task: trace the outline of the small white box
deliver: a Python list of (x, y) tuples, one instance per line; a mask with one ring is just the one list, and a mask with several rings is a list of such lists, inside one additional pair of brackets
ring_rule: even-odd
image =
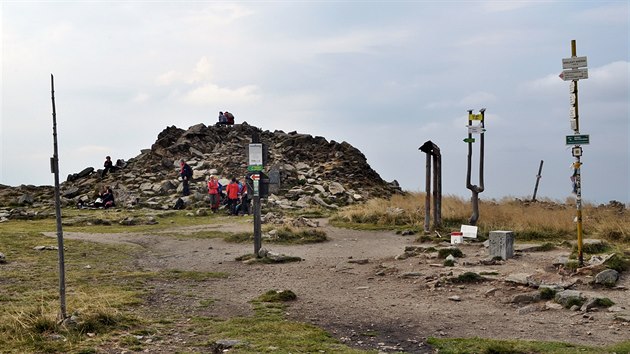
[(458, 244), (463, 243), (464, 237), (460, 232), (455, 232), (451, 234), (451, 244)]
[(477, 234), (478, 228), (477, 226), (467, 225), (461, 225), (461, 229), (460, 230), (464, 237), (471, 238), (477, 238)]

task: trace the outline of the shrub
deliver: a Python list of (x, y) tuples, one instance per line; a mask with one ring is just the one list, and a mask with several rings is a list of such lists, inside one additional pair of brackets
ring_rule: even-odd
[(482, 276), (474, 272), (466, 272), (462, 274), (461, 273), (458, 277), (450, 279), (455, 283), (476, 283), (481, 282), (485, 279)]
[(297, 295), (290, 290), (284, 290), (280, 291), (274, 290), (270, 290), (261, 296), (257, 299), (263, 302), (283, 302), (292, 301), (297, 299)]
[(459, 249), (455, 247), (451, 247), (447, 248), (443, 248), (438, 251), (438, 256), (440, 259), (444, 259), (450, 255), (457, 258), (462, 258), (463, 256), (463, 252)]
[(550, 288), (542, 288), (541, 287), (540, 292), (541, 299), (547, 300), (554, 299), (556, 292), (554, 289)]

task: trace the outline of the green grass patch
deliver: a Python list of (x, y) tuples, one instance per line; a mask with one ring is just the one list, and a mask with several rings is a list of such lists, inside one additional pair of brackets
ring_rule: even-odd
[(228, 339), (240, 341), (238, 345), (229, 352), (240, 353), (266, 353), (271, 352), (294, 353), (317, 353), (322, 352), (329, 353), (352, 354), (368, 353), (361, 350), (353, 349), (343, 344), (323, 330), (308, 324), (291, 321), (285, 318), (286, 306), (284, 302), (266, 302), (259, 300), (266, 295), (263, 295), (257, 299), (252, 301), (254, 308), (254, 315), (250, 317), (237, 317), (224, 320), (216, 320), (205, 318), (192, 318), (193, 324), (197, 327), (203, 327), (205, 336), (209, 339), (204, 343), (200, 343), (201, 347), (216, 348), (216, 341)]
[(455, 339), (429, 337), (426, 342), (441, 354), (462, 354), (466, 353), (495, 354), (508, 354), (521, 353), (525, 354), (538, 353), (561, 354), (586, 353), (586, 354), (623, 353), (630, 353), (630, 341), (627, 341), (612, 345), (603, 347), (595, 347), (566, 343), (556, 342), (534, 341), (499, 340), (480, 338), (453, 338)]

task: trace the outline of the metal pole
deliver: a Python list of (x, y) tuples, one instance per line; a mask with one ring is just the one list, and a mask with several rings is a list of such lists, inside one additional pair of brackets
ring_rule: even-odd
[(431, 188), (431, 160), (430, 153), (426, 151), (426, 164), (425, 187), (425, 207), (424, 230), (427, 234), (430, 230), (430, 214), (431, 196), (430, 192)]
[[(261, 248), (262, 241), (261, 240), (261, 209), (260, 186), (260, 179), (261, 175), (258, 173), (256, 173), (251, 176), (254, 177), (253, 182), (254, 189), (253, 200), (253, 207), (254, 229), (254, 253), (256, 258), (260, 258), (259, 252)], [(260, 143), (260, 136), (257, 131), (252, 133), (252, 143), (256, 144)]]
[[(577, 219), (577, 233), (578, 255), (579, 266), (583, 266), (583, 255), (582, 224), (582, 211), (581, 188), (581, 165), (580, 156), (576, 156), (574, 165), (576, 181), (576, 197)], [(579, 122), (578, 99), (578, 80), (572, 80), (575, 88), (575, 127), (574, 134), (579, 135)], [(571, 52), (572, 57), (576, 57), (576, 40), (571, 40)]]
[(536, 202), (536, 198), (537, 192), (539, 186), (539, 182), (541, 177), (541, 173), (544, 161), (542, 159), (540, 162), (538, 173), (536, 176), (537, 180), (536, 178), (535, 188), (533, 193), (532, 202)]
[(51, 168), (54, 175), (54, 179), (55, 187), (54, 191), (55, 203), (56, 223), (58, 246), (59, 268), (59, 283), (60, 305), (60, 311), (59, 318), (62, 320), (67, 317), (65, 289), (65, 267), (63, 233), (62, 229), (61, 210), (59, 179), (59, 172), (58, 149), (57, 139), (56, 116), (56, 111), (54, 93), (54, 78), (51, 73), (51, 92), (52, 108), (53, 130), (54, 153), (51, 162)]
[(439, 197), (438, 178), (438, 170), (437, 153), (434, 148), (432, 153), (433, 169), (432, 173), (433, 177), (433, 209), (434, 213), (433, 217), (434, 221), (434, 228), (437, 228), (438, 222), (438, 205), (439, 205), (438, 201)]
[(437, 203), (437, 207), (435, 211), (436, 215), (436, 225), (434, 225), (435, 229), (441, 227), (441, 215), (442, 193), (442, 180), (441, 157), (441, 153), (438, 149), (437, 160), (437, 166), (435, 166), (438, 176), (438, 181), (437, 188), (438, 192), (437, 196), (438, 200)]

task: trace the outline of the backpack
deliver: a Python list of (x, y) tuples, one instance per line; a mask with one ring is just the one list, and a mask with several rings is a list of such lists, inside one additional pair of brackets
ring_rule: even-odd
[(173, 208), (177, 210), (179, 210), (184, 209), (185, 205), (185, 204), (182, 198), (178, 198)]

